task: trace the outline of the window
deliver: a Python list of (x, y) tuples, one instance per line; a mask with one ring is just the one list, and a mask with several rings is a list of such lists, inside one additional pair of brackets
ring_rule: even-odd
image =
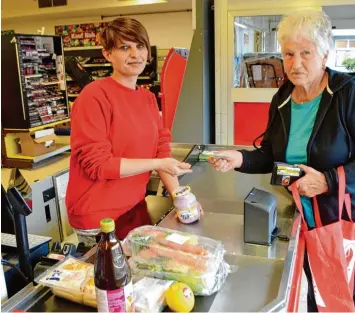
[(281, 15), (275, 15), (271, 16), (266, 16), (234, 17), (234, 59), (233, 84), (235, 88), (241, 87), (254, 88), (279, 88), (283, 82), (285, 77), (280, 50), (277, 40), (277, 26), (281, 19)]
[(342, 65), (344, 58), (355, 58), (355, 30), (333, 30), (334, 36), (334, 50), (331, 54), (327, 65), (333, 69), (340, 71), (347, 72), (346, 68)]

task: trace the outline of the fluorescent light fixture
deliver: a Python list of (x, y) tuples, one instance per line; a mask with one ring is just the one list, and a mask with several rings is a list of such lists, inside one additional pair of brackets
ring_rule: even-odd
[(236, 27), (240, 27), (246, 29), (247, 29), (247, 26), (244, 25), (236, 22), (234, 22), (234, 25), (238, 26)]

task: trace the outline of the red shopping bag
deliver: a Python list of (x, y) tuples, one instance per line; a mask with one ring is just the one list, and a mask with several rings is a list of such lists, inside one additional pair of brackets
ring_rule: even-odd
[[(300, 196), (294, 183), (291, 187), (292, 194), (303, 221), (303, 233), (311, 271), (315, 297), (319, 312), (355, 312), (355, 308), (353, 300), (355, 265), (355, 225), (351, 219), (351, 208), (350, 195), (345, 193), (345, 175), (343, 166), (338, 168), (339, 192), (339, 220), (332, 224), (323, 226), (320, 217), (319, 209), (316, 197), (313, 198), (313, 206), (316, 225), (316, 229), (308, 230), (305, 221)], [(346, 221), (341, 219), (344, 207), (344, 203), (350, 221)]]

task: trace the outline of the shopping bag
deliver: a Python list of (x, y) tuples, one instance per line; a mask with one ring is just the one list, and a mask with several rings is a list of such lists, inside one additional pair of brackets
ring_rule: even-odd
[[(293, 197), (302, 217), (303, 231), (310, 268), (312, 275), (313, 288), (318, 309), (321, 312), (355, 312), (355, 307), (353, 302), (355, 257), (355, 225), (351, 218), (351, 206), (350, 195), (345, 193), (345, 174), (343, 166), (338, 168), (339, 192), (339, 199), (338, 203), (339, 209), (338, 221), (329, 225), (322, 225), (317, 198), (313, 197), (313, 205), (316, 228), (309, 230), (307, 229), (300, 197), (297, 188), (294, 183), (291, 187)], [(341, 220), (344, 206), (351, 221)]]

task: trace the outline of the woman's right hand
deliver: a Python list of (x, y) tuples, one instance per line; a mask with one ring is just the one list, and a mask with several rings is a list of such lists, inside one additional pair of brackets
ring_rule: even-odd
[(217, 157), (213, 157), (213, 156), (209, 158), (209, 163), (211, 163), (214, 168), (218, 171), (224, 172), (228, 172), (230, 170), (241, 167), (243, 162), (243, 157), (242, 153), (236, 150), (224, 150), (213, 153)]
[(171, 158), (163, 158), (161, 159), (155, 159), (158, 161), (158, 165), (156, 169), (167, 173), (171, 175), (172, 176), (178, 176), (186, 174), (192, 172), (190, 163), (181, 162), (175, 159)]

